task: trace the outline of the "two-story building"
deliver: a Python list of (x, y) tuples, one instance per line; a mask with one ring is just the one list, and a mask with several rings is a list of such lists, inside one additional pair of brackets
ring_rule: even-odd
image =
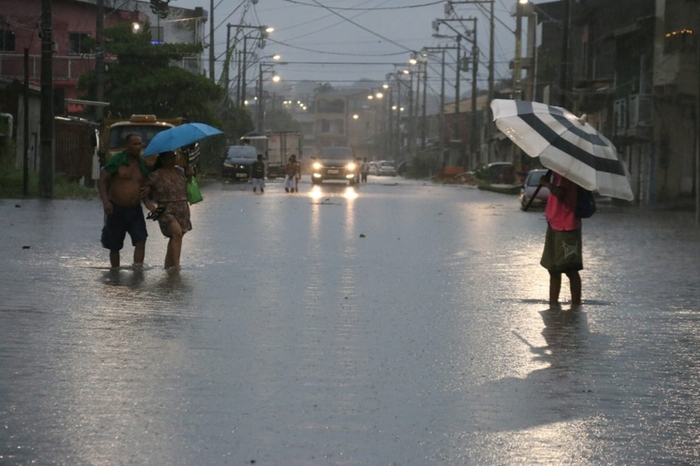
[(314, 144), (315, 152), (326, 146), (349, 146), (354, 148), (357, 156), (361, 158), (375, 159), (383, 157), (380, 135), (385, 132), (386, 119), (384, 113), (388, 111), (384, 99), (367, 89), (335, 89), (315, 94), (314, 100), (314, 114), (315, 118), (314, 127), (315, 139)]
[(560, 106), (562, 93), (567, 108), (577, 114), (587, 114), (589, 122), (612, 140), (629, 171), (636, 201), (645, 205), (680, 205), (689, 203), (698, 187), (696, 168), (697, 108), (699, 96), (698, 30), (700, 26), (700, 4), (686, 0), (603, 0), (571, 1), (568, 62), (564, 68), (567, 72), (566, 86), (561, 89), (562, 26), (565, 0), (538, 3), (535, 8), (540, 26), (541, 43), (537, 49), (537, 83), (534, 100)]
[[(57, 95), (72, 98), (78, 97), (77, 83), (81, 75), (95, 68), (96, 0), (56, 0), (52, 2), (53, 74), (53, 82)], [(29, 79), (32, 84), (40, 84), (41, 47), (40, 28), (41, 2), (29, 2), (18, 0), (0, 0), (0, 78), (8, 80), (24, 80), (24, 50), (29, 52)], [(170, 6), (165, 17), (154, 12), (149, 2), (132, 0), (104, 0), (104, 27), (108, 28), (125, 22), (137, 25), (150, 23), (154, 42), (185, 43), (202, 43), (204, 35), (206, 12), (200, 8), (188, 9)], [(201, 73), (203, 69), (201, 53), (183, 60), (179, 65), (196, 73)], [(81, 110), (80, 106), (67, 107), (69, 113)], [(111, 57), (106, 57), (107, 63)]]

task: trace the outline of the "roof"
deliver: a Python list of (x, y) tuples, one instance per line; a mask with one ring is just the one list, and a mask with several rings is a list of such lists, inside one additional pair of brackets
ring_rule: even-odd
[[(478, 95), (476, 101), (476, 112), (480, 111), (489, 106), (488, 95)], [(459, 105), (460, 109), (460, 113), (466, 113), (471, 112), (472, 106), (472, 98), (460, 100)], [(444, 110), (445, 114), (454, 114), (456, 109), (456, 104), (453, 102), (445, 105)]]

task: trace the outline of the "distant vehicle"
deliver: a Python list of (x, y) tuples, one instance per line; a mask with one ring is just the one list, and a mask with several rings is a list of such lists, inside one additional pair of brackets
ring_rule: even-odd
[[(105, 119), (103, 122), (103, 130), (100, 139), (100, 143), (104, 146), (99, 148), (99, 154), (101, 161), (106, 161), (113, 155), (124, 150), (126, 145), (125, 139), (127, 135), (134, 134), (140, 135), (142, 139), (142, 154), (156, 134), (184, 123), (185, 118), (159, 118), (155, 115), (139, 114), (135, 114), (127, 119)], [(191, 156), (182, 149), (175, 150), (178, 165), (186, 165)], [(146, 160), (147, 165), (153, 165), (158, 157), (147, 157)]]
[[(521, 189), (520, 196), (520, 203), (523, 210), (533, 196), (539, 185), (541, 177), (545, 175), (548, 170), (544, 169), (536, 169), (529, 172)], [(537, 194), (537, 197), (532, 202), (529, 208), (543, 208), (547, 204), (550, 192), (546, 187), (542, 187)]]
[(337, 146), (335, 147), (326, 147), (322, 148), (317, 157), (312, 157), (311, 161), (312, 177), (312, 184), (317, 184), (329, 180), (338, 180), (347, 181), (350, 185), (354, 185), (357, 174), (359, 170), (354, 150), (350, 147)]
[(380, 173), (379, 172), (378, 164), (382, 162), (380, 161), (377, 162), (373, 161), (369, 163), (369, 174), (372, 175), (376, 176)]
[(301, 161), (302, 154), (301, 139), (301, 133), (297, 131), (279, 131), (273, 132), (271, 131), (266, 134), (268, 143), (267, 152), (267, 169), (266, 173), (268, 178), (284, 178), (285, 174), (285, 167), (291, 155), (295, 155), (298, 162)]
[(509, 162), (494, 162), (476, 171), (477, 178), (492, 184), (506, 184), (513, 185), (516, 181), (515, 172), (513, 164)]
[(258, 152), (256, 148), (248, 145), (234, 145), (229, 147), (223, 162), (222, 173), (222, 177), (229, 177), (238, 180), (248, 180), (250, 176), (251, 166), (257, 159)]
[(396, 169), (393, 162), (389, 161), (383, 161), (380, 166), (379, 164), (378, 171), (378, 175), (381, 176), (394, 176), (394, 178), (397, 174)]

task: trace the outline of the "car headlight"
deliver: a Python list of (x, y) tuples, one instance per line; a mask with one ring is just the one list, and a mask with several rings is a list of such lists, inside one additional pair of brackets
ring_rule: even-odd
[(356, 164), (351, 162), (346, 167), (346, 168), (351, 171), (356, 169)]
[(318, 170), (322, 168), (322, 164), (318, 162), (314, 162), (316, 163), (313, 163), (313, 169), (314, 169)]

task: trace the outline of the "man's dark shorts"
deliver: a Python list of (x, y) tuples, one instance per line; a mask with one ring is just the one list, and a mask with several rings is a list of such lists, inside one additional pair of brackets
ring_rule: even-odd
[(141, 204), (134, 207), (125, 207), (117, 205), (112, 202), (113, 208), (113, 215), (105, 215), (101, 239), (103, 247), (112, 251), (120, 251), (123, 247), (124, 241), (127, 231), (129, 234), (133, 245), (146, 240), (148, 234)]
[(564, 273), (570, 271), (578, 271), (583, 269), (582, 254), (582, 240), (581, 229), (570, 231), (558, 231), (554, 230), (548, 225), (544, 249), (540, 264), (551, 273)]

